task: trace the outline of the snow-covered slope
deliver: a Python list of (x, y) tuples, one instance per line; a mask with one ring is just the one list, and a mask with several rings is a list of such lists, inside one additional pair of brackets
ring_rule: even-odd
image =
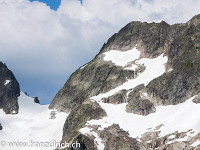
[[(192, 97), (185, 102), (181, 104), (177, 105), (165, 106), (160, 106), (156, 107), (156, 113), (153, 113), (147, 116), (142, 116), (134, 114), (128, 113), (126, 111), (126, 104), (118, 104), (120, 105), (108, 104), (99, 102), (100, 106), (105, 110), (108, 116), (103, 118), (100, 120), (94, 120), (88, 121), (85, 128), (80, 129), (80, 132), (86, 135), (93, 136), (95, 137), (95, 141), (99, 150), (104, 150), (104, 145), (96, 132), (93, 131), (90, 127), (94, 125), (96, 126), (98, 125), (100, 131), (114, 124), (119, 124), (120, 128), (129, 133), (130, 137), (137, 138), (139, 141), (143, 134), (149, 132), (153, 132), (160, 131), (159, 137), (163, 137), (167, 135), (172, 134), (176, 132), (186, 132), (186, 137), (181, 138), (177, 140), (173, 139), (171, 143), (178, 141), (187, 141), (191, 140), (191, 137), (195, 137), (200, 131), (200, 122), (199, 118), (200, 108), (200, 104), (196, 104), (192, 101)], [(200, 144), (200, 142), (198, 139), (190, 146), (196, 146)], [(160, 130), (155, 128), (161, 125)], [(175, 134), (174, 137), (175, 139)]]
[[(92, 101), (98, 102), (101, 107), (107, 112), (107, 116), (99, 120), (92, 120), (88, 121), (85, 128), (80, 129), (80, 132), (86, 135), (93, 136), (95, 137), (94, 141), (95, 141), (99, 150), (103, 150), (105, 148), (102, 142), (101, 138), (99, 138), (98, 134), (91, 129), (92, 126), (98, 126), (100, 131), (114, 124), (119, 124), (120, 128), (129, 133), (130, 137), (136, 138), (140, 141), (144, 133), (150, 132), (154, 132), (159, 131), (159, 137), (163, 137), (169, 134), (171, 134), (177, 131), (179, 132), (188, 132), (186, 136), (178, 141), (189, 141), (191, 136), (192, 137), (196, 135), (200, 132), (200, 120), (198, 119), (198, 115), (200, 112), (200, 104), (197, 104), (192, 101), (195, 96), (190, 98), (185, 102), (177, 105), (161, 106), (156, 106), (156, 112), (145, 116), (135, 114), (126, 112), (126, 105), (129, 103), (117, 104), (102, 103), (102, 99), (115, 94), (121, 90), (130, 90), (141, 84), (147, 85), (149, 82), (163, 74), (165, 71), (165, 66), (168, 60), (166, 56), (161, 55), (156, 58), (152, 59), (146, 58), (139, 59), (138, 50), (134, 48), (135, 53), (131, 53), (132, 49), (126, 52), (122, 52), (118, 51), (119, 55), (117, 54), (112, 54), (116, 51), (110, 51), (105, 53), (105, 61), (111, 61), (116, 64), (125, 66), (128, 62), (135, 62), (134, 66), (135, 65), (145, 65), (145, 70), (134, 79), (130, 79), (122, 85), (106, 93), (100, 94), (91, 98)], [(122, 54), (127, 52), (126, 59), (123, 58)], [(148, 100), (148, 95), (145, 93), (144, 94)], [(160, 125), (162, 126), (158, 129), (155, 128)]]
[(200, 122), (198, 114), (200, 113), (200, 104), (196, 104), (191, 100), (194, 98), (190, 98), (185, 102), (181, 104), (177, 105), (165, 106), (160, 106), (156, 107), (156, 113), (149, 114), (148, 116), (142, 116), (134, 114), (128, 113), (125, 111), (126, 105), (126, 103), (117, 105), (112, 104), (108, 104), (99, 102), (99, 103), (103, 109), (105, 109), (108, 116), (103, 118), (102, 120), (93, 120), (89, 121), (87, 125), (100, 125), (101, 130), (113, 124), (119, 124), (122, 129), (129, 132), (130, 136), (136, 138), (141, 138), (141, 135), (146, 132), (155, 130), (156, 127), (162, 124), (165, 125), (159, 130), (161, 131), (160, 135), (161, 137), (174, 132), (176, 131), (181, 132), (185, 132), (191, 129), (194, 131), (193, 135), (199, 133), (200, 131)]
[[(59, 143), (61, 141), (64, 122), (65, 122), (67, 115), (66, 113), (57, 113), (55, 119), (50, 119), (50, 114), (52, 110), (51, 111), (48, 109), (48, 105), (40, 105), (36, 103), (34, 103), (34, 99), (30, 97), (29, 97), (22, 92), (21, 93), (19, 99), (18, 97), (19, 109), (19, 114), (15, 115), (5, 115), (4, 110), (0, 110), (0, 121), (3, 127), (3, 129), (0, 133), (0, 149), (3, 150), (3, 149), (10, 150), (29, 150), (27, 149), (34, 150), (50, 150), (55, 149), (56, 144), (52, 145), (53, 141), (55, 144), (55, 142)], [(37, 146), (38, 142), (42, 143), (47, 142), (51, 143), (51, 147), (46, 147), (41, 145), (41, 147)], [(16, 144), (21, 144), (22, 146), (8, 146), (10, 142), (19, 142)], [(22, 145), (24, 145), (25, 142), (25, 146)]]

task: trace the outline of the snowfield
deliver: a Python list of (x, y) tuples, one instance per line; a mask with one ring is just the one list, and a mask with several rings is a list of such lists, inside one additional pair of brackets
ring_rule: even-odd
[[(146, 58), (138, 59), (139, 55), (138, 50), (134, 48), (135, 53), (132, 50), (124, 52), (117, 52), (113, 51), (107, 52), (104, 58), (105, 61), (112, 61), (114, 64), (122, 66), (126, 65), (129, 61), (135, 61), (135, 65), (142, 64), (147, 68), (141, 74), (134, 79), (131, 79), (122, 85), (106, 93), (91, 97), (91, 100), (99, 103), (102, 108), (107, 112), (107, 116), (99, 120), (94, 120), (88, 121), (85, 128), (80, 129), (80, 132), (87, 135), (93, 135), (98, 146), (99, 150), (103, 150), (105, 145), (102, 145), (101, 140), (93, 131), (89, 129), (89, 126), (94, 125), (100, 125), (99, 131), (114, 124), (119, 124), (120, 128), (121, 128), (129, 133), (130, 137), (137, 138), (139, 139), (145, 132), (154, 131), (159, 131), (154, 128), (162, 124), (163, 126), (158, 130), (162, 132), (158, 135), (161, 137), (176, 131), (181, 132), (185, 132), (191, 129), (196, 134), (200, 132), (200, 122), (199, 118), (200, 108), (200, 104), (196, 104), (192, 101), (193, 97), (189, 99), (185, 102), (177, 105), (161, 106), (156, 106), (156, 112), (145, 116), (138, 115), (126, 112), (126, 107), (127, 103), (119, 104), (112, 104), (104, 103), (100, 100), (105, 97), (111, 96), (117, 92), (123, 89), (129, 90), (141, 84), (147, 85), (150, 81), (162, 75), (165, 71), (165, 65), (168, 59), (164, 54), (161, 55), (156, 58), (152, 59)], [(124, 53), (127, 53), (123, 56), (120, 56)], [(124, 56), (127, 58), (125, 62)], [(146, 93), (143, 94), (147, 97)]]
[[(165, 64), (166, 64), (168, 59), (166, 55), (165, 57), (163, 53), (162, 55), (158, 56), (159, 57), (153, 59), (145, 58), (140, 59), (135, 62), (138, 65), (143, 65), (147, 68), (141, 74), (134, 79), (130, 79), (122, 85), (106, 93), (97, 95), (97, 96), (91, 98), (95, 100), (100, 100), (105, 97), (111, 96), (117, 92), (123, 89), (127, 89), (128, 90), (137, 86), (141, 84), (145, 84), (146, 85), (151, 81), (156, 78), (162, 75), (165, 71)], [(137, 57), (133, 57), (135, 59), (132, 61), (134, 61), (139, 58)], [(132, 56), (132, 55), (129, 55), (130, 58), (132, 58)], [(134, 50), (138, 51), (137, 49)], [(131, 60), (130, 59), (126, 58), (129, 60)], [(114, 56), (117, 57), (117, 56), (118, 55)], [(133, 56), (134, 56), (134, 52), (133, 55)], [(115, 60), (114, 58), (113, 60)], [(124, 61), (123, 59), (122, 61)], [(111, 61), (111, 58), (110, 59)]]
[(104, 144), (103, 144), (101, 139), (96, 132), (92, 131), (90, 128), (86, 127), (81, 129), (80, 128), (80, 132), (83, 134), (87, 135), (94, 136), (94, 141), (97, 146), (98, 150), (103, 150), (104, 148)]
[(139, 58), (140, 54), (141, 54), (139, 50), (136, 49), (136, 47), (132, 48), (134, 49), (128, 50), (123, 52), (118, 50), (111, 50), (109, 51), (104, 53), (105, 57), (104, 55), (104, 60), (107, 61), (112, 61), (112, 63), (114, 63), (116, 65), (124, 67), (129, 63), (134, 61), (135, 60)]
[(99, 102), (100, 106), (105, 110), (108, 116), (100, 120), (92, 120), (88, 122), (86, 122), (90, 125), (101, 125), (100, 131), (101, 130), (114, 124), (119, 124), (122, 129), (129, 132), (130, 136), (131, 137), (136, 138), (140, 138), (143, 133), (150, 131), (149, 128), (151, 128), (151, 131), (156, 131), (155, 127), (162, 124), (164, 125), (158, 130), (161, 131), (160, 135), (161, 137), (174, 132), (177, 131), (181, 132), (185, 132), (191, 129), (196, 133), (200, 133), (200, 122), (198, 114), (200, 113), (200, 104), (196, 104), (192, 101), (193, 97), (192, 97), (185, 102), (177, 105), (163, 106), (157, 106), (156, 109), (156, 113), (148, 114), (150, 115), (144, 116), (138, 115), (126, 112), (126, 103), (116, 105)]
[[(36, 103), (34, 103), (34, 99), (30, 97), (29, 97), (22, 92), (21, 91), (20, 96), (18, 99), (19, 107), (19, 114), (15, 115), (7, 115), (2, 111), (4, 110), (0, 110), (0, 123), (2, 124), (3, 128), (4, 129), (0, 131), (0, 142), (6, 144), (8, 144), (8, 142), (26, 142), (29, 144), (33, 144), (34, 146), (33, 147), (21, 146), (22, 147), (16, 146), (11, 147), (5, 145), (2, 147), (1, 143), (0, 144), (0, 149), (13, 150), (47, 150), (52, 150), (56, 148), (57, 147), (36, 147), (38, 142), (60, 142), (62, 137), (64, 123), (66, 119), (68, 114), (64, 113), (60, 113), (60, 112), (56, 114), (56, 119), (50, 119), (49, 120), (51, 111), (48, 109), (48, 105), (40, 105)], [(35, 146), (34, 144), (36, 142)]]

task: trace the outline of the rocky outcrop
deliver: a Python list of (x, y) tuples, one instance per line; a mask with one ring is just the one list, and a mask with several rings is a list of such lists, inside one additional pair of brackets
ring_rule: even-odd
[(104, 130), (100, 132), (100, 137), (105, 146), (104, 150), (146, 150), (146, 149), (139, 141), (134, 138), (129, 137), (129, 134), (121, 129), (120, 129), (119, 125), (116, 125), (116, 124), (109, 127), (104, 129)]
[(156, 111), (156, 109), (154, 105), (142, 92), (143, 91), (145, 87), (144, 84), (140, 84), (142, 85), (139, 85), (132, 90), (128, 95), (128, 103), (126, 107), (126, 111), (129, 113), (135, 113), (133, 114), (143, 115), (145, 116)]
[(132, 113), (140, 115), (145, 115), (145, 116), (151, 113), (155, 112), (156, 108), (155, 110), (154, 104), (147, 99), (137, 98), (139, 99), (133, 99), (130, 101), (129, 102), (127, 106), (126, 105), (126, 110), (128, 113)]
[(196, 95), (193, 100), (194, 103), (199, 104), (200, 102), (200, 93)]
[[(32, 97), (34, 99), (34, 102), (40, 104), (39, 98), (37, 97)], [(28, 93), (26, 92), (24, 92), (26, 96), (27, 96), (31, 97)]]
[(40, 104), (40, 102), (38, 98), (39, 97), (34, 97), (34, 102)]
[(186, 24), (174, 25), (171, 28), (174, 33), (176, 29), (176, 35), (172, 34), (171, 38), (173, 39), (168, 45), (168, 49), (167, 54), (169, 58), (168, 65), (172, 67), (173, 71), (169, 73), (166, 73), (150, 82), (147, 86), (147, 90), (149, 94), (151, 94), (154, 99), (157, 99), (156, 104), (162, 105), (177, 104), (183, 102), (187, 99), (199, 93), (200, 91), (200, 73), (199, 75), (200, 61), (200, 34), (199, 21), (200, 15), (197, 15), (188, 22)]
[(126, 93), (128, 92), (126, 90), (122, 90), (118, 92), (113, 95), (106, 98), (104, 98), (101, 100), (105, 103), (110, 103), (115, 104), (126, 103), (128, 101), (127, 98)]
[(54, 110), (50, 112), (50, 118), (48, 119), (55, 119), (56, 118), (56, 114), (57, 114)]
[(80, 133), (79, 130), (80, 129), (84, 127), (87, 121), (94, 119), (100, 119), (106, 115), (105, 111), (100, 107), (98, 103), (94, 102), (92, 102), (89, 100), (85, 100), (82, 104), (76, 107), (70, 114), (67, 118), (67, 119), (64, 125), (63, 132), (63, 136), (62, 141), (63, 143), (66, 142), (71, 144), (74, 141), (81, 141), (81, 147), (86, 147), (84, 148), (90, 150), (94, 149), (94, 144), (90, 144), (93, 143), (92, 139), (91, 139)]
[(17, 103), (18, 98), (17, 98), (20, 94), (20, 88), (18, 83), (12, 72), (8, 69), (6, 65), (1, 62), (0, 63), (0, 108), (3, 109), (6, 114), (17, 114), (19, 109), (18, 102)]
[(84, 101), (84, 99), (97, 95), (97, 94), (106, 92), (122, 84), (127, 81), (127, 78), (131, 78), (131, 77), (134, 73), (133, 71), (127, 70), (123, 70), (122, 67), (115, 66), (109, 63), (103, 62), (97, 58), (94, 59), (94, 60), (82, 69), (77, 70), (76, 72), (72, 74), (64, 86), (57, 94), (53, 100), (49, 108), (51, 109), (55, 108), (58, 110), (68, 112), (80, 104)]
[(1, 124), (0, 125), (0, 130), (4, 129), (3, 128)]
[(166, 43), (170, 40), (168, 40), (170, 29), (170, 25), (163, 21), (160, 23), (148, 23), (144, 22), (144, 23), (137, 21), (133, 21), (121, 29), (118, 33), (113, 35), (104, 46), (101, 50), (101, 52), (103, 52), (108, 51), (112, 49), (125, 51), (131, 49), (137, 44), (139, 49), (142, 53), (143, 57), (156, 57), (167, 50), (166, 47)]
[(159, 136), (160, 132), (161, 131), (155, 131), (147, 132), (143, 134), (140, 140), (142, 140), (141, 141), (147, 149), (151, 149), (166, 150), (197, 150), (200, 148), (200, 144), (194, 145), (192, 145), (196, 142), (198, 142), (198, 140), (200, 137), (200, 133), (199, 133), (194, 136), (189, 136), (191, 137), (187, 139), (188, 134), (195, 133), (191, 130), (189, 130), (185, 132), (179, 132), (177, 131), (175, 132), (162, 137)]
[(74, 140), (72, 143), (76, 143), (76, 142), (80, 144), (81, 145), (76, 146), (78, 147), (73, 147), (68, 150), (98, 150), (95, 144), (94, 143), (93, 139), (92, 139), (85, 135), (81, 134), (79, 134)]
[(132, 100), (133, 99), (137, 99), (141, 97), (142, 96), (140, 96), (142, 91), (145, 87), (144, 84), (141, 84), (137, 86), (133, 89), (132, 89), (128, 95), (128, 102)]

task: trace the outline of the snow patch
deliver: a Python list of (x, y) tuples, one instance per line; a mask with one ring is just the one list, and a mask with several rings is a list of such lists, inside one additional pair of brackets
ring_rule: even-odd
[[(91, 101), (97, 101), (102, 108), (106, 111), (107, 115), (100, 120), (94, 120), (88, 121), (89, 126), (95, 125), (100, 126), (99, 131), (114, 124), (119, 124), (120, 128), (121, 128), (129, 133), (130, 137), (137, 138), (141, 138), (142, 133), (148, 132), (149, 127), (153, 128), (161, 124), (165, 125), (159, 130), (161, 131), (160, 136), (162, 137), (170, 133), (174, 133), (175, 131), (182, 132), (187, 131), (192, 128), (195, 133), (200, 132), (200, 120), (198, 119), (198, 115), (200, 112), (200, 104), (196, 104), (192, 102), (193, 97), (189, 99), (183, 103), (177, 105), (161, 106), (156, 106), (156, 112), (145, 116), (138, 115), (126, 112), (126, 107), (127, 103), (119, 104), (118, 105), (114, 104), (102, 103), (101, 98), (110, 96), (123, 89), (130, 90), (138, 85), (143, 84), (147, 85), (151, 81), (156, 78), (162, 75), (165, 71), (165, 65), (167, 61), (167, 57), (163, 54), (154, 59), (144, 58), (140, 59), (135, 62), (139, 64), (143, 64), (147, 68), (141, 74), (134, 79), (131, 79), (122, 85), (106, 93), (97, 95), (98, 96), (91, 97)], [(180, 140), (185, 140), (184, 138)]]
[(191, 146), (195, 147), (199, 145), (200, 145), (200, 140), (198, 140), (194, 142)]
[(83, 134), (93, 136), (95, 137), (94, 142), (96, 143), (98, 150), (104, 150), (104, 144), (103, 144), (101, 139), (96, 132), (92, 131), (90, 131), (92, 130), (87, 127), (84, 128), (80, 129), (79, 131)]
[[(191, 132), (187, 133), (188, 134), (184, 137), (177, 139), (174, 140), (167, 143), (169, 144), (177, 142), (181, 142), (188, 141), (192, 138), (190, 137), (194, 137), (195, 136), (195, 132), (191, 130)], [(175, 138), (175, 135), (172, 135), (167, 138), (171, 139)]]
[(174, 70), (171, 68), (167, 71), (170, 72)]
[(171, 135), (167, 138), (172, 139), (176, 137), (177, 136), (173, 135)]
[[(9, 142), (28, 142), (32, 141), (37, 142), (60, 142), (62, 137), (63, 131), (63, 126), (68, 114), (60, 112), (56, 114), (56, 118), (54, 119), (49, 119), (50, 117), (51, 110), (47, 109), (49, 105), (41, 105), (34, 103), (34, 99), (30, 97), (29, 97), (22, 92), (21, 92), (19, 98), (18, 96), (19, 109), (19, 113), (16, 115), (7, 115), (2, 111), (4, 110), (0, 110), (0, 116), (1, 120), (0, 121), (3, 127), (3, 129), (1, 132), (0, 136), (0, 140), (3, 140)], [(33, 147), (29, 150), (33, 149), (38, 150), (49, 150), (57, 148), (55, 147)], [(11, 150), (13, 150), (17, 148), (15, 147), (4, 147), (4, 149)], [(20, 147), (20, 150), (28, 150), (30, 149), (27, 147)]]
[(86, 65), (84, 65), (79, 69), (83, 69), (89, 64), (84, 64)]
[(188, 131), (189, 129), (193, 129), (195, 133), (196, 133), (200, 132), (200, 120), (198, 119), (198, 115), (200, 112), (200, 104), (196, 104), (192, 102), (193, 97), (192, 97), (185, 102), (177, 105), (161, 106), (157, 106), (156, 108), (156, 112), (145, 116), (138, 115), (126, 112), (126, 107), (127, 103), (115, 105), (113, 104), (109, 104), (101, 102), (99, 103), (102, 108), (106, 111), (107, 115), (107, 117), (105, 117), (100, 120), (94, 120), (88, 121), (89, 125), (98, 125), (102, 126), (99, 129), (101, 130), (114, 124), (119, 124), (120, 128), (124, 130), (129, 132), (130, 136), (134, 138), (141, 137), (142, 133), (148, 132), (148, 128), (150, 127), (154, 127), (160, 124), (161, 124), (165, 125), (159, 130), (161, 131), (160, 136), (164, 136), (170, 133), (174, 133), (175, 131), (182, 132)]
[(10, 80), (6, 80), (4, 84), (6, 87), (11, 81)]
[(138, 77), (134, 79), (130, 79), (126, 82), (120, 86), (106, 93), (102, 94), (100, 94), (97, 96), (92, 97), (91, 99), (98, 100), (100, 100), (105, 97), (111, 96), (117, 92), (123, 89), (124, 89), (128, 90), (133, 88), (141, 84), (145, 84), (146, 85), (151, 81), (156, 78), (162, 75), (165, 71), (165, 65), (168, 59), (164, 54), (162, 54), (156, 58), (152, 59), (147, 58), (143, 58), (139, 60), (136, 61), (137, 64), (140, 64), (145, 66), (146, 68)]
[(183, 142), (188, 141), (189, 137), (187, 136), (185, 136), (185, 137), (177, 139), (173, 141), (168, 142), (168, 144), (171, 144), (177, 142)]
[(139, 58), (140, 54), (141, 54), (139, 50), (135, 49), (137, 48), (135, 46), (134, 48), (130, 50), (124, 51), (123, 52), (118, 50), (111, 50), (107, 52), (104, 53), (105, 57), (104, 55), (104, 60), (106, 61), (110, 61), (114, 63), (116, 65), (124, 67), (125, 66), (129, 63), (134, 61), (135, 60)]
[(148, 98), (148, 94), (146, 93), (141, 93), (147, 98)]

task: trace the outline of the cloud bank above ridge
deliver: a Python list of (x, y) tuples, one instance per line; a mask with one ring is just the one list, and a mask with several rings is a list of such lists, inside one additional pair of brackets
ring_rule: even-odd
[(62, 0), (60, 7), (57, 11), (52, 10), (43, 3), (35, 1), (31, 2), (27, 0), (0, 0), (0, 60), (6, 63), (11, 70), (13, 70), (23, 89), (28, 91), (32, 91), (33, 95), (41, 97), (41, 101), (50, 102), (55, 94), (61, 87), (72, 72), (76, 70), (77, 68), (91, 60), (98, 52), (103, 44), (110, 36), (131, 21), (135, 20), (151, 22), (153, 21), (157, 22), (163, 20), (171, 24), (185, 22), (195, 15), (199, 13), (200, 7), (200, 2), (193, 0), (171, 0), (167, 1), (155, 0), (98, 0), (85, 0), (82, 7), (79, 0)]

